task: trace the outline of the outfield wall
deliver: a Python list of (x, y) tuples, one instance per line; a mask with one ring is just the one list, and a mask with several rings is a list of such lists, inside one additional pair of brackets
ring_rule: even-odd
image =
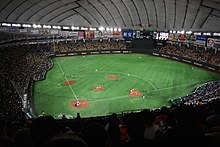
[(105, 54), (121, 54), (138, 53), (148, 54), (150, 55), (157, 56), (174, 60), (185, 63), (190, 64), (216, 72), (220, 73), (220, 68), (219, 66), (215, 66), (204, 62), (198, 61), (183, 57), (171, 54), (164, 53), (158, 52), (151, 50), (144, 50), (146, 49), (140, 50), (130, 49), (120, 50), (116, 50), (113, 49), (109, 50), (93, 50), (89, 51), (71, 52), (63, 52), (50, 55), (53, 57), (76, 56), (83, 55)]

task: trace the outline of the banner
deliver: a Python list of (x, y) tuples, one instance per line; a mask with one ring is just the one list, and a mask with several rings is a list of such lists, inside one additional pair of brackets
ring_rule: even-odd
[(213, 38), (208, 38), (207, 41), (207, 47), (213, 47), (215, 42), (215, 39)]
[(196, 45), (203, 46), (205, 46), (206, 41), (200, 40), (196, 40)]
[(109, 38), (112, 38), (113, 36), (113, 32), (112, 31), (108, 31), (104, 30), (103, 33), (103, 38), (107, 38), (105, 39)]
[(78, 32), (72, 31), (73, 32), (69, 32), (69, 36), (74, 37), (78, 38), (76, 37), (78, 37)]
[(59, 31), (59, 35), (63, 37), (66, 37), (66, 39), (69, 35), (70, 34), (69, 31)]
[(196, 44), (200, 46), (205, 46), (207, 37), (205, 36), (196, 36)]
[(101, 31), (95, 31), (95, 38), (103, 38), (103, 32)]
[(206, 41), (207, 37), (205, 36), (196, 36), (196, 40), (199, 40)]
[(6, 28), (4, 27), (0, 27), (0, 31), (6, 31)]
[(50, 34), (54, 35), (52, 34), (56, 35), (54, 34), (59, 34), (59, 31), (57, 30), (50, 30)]
[(20, 33), (27, 33), (28, 32), (27, 29), (19, 29)]
[(43, 35), (48, 35), (49, 34), (49, 30), (47, 29), (42, 29), (41, 31), (40, 29), (40, 34)]
[(95, 34), (94, 36), (94, 31), (85, 31), (85, 38), (94, 38)]
[(122, 29), (122, 32), (123, 38), (127, 39), (131, 39), (133, 36), (133, 30), (124, 29), (123, 31)]
[(187, 35), (185, 34), (179, 34), (178, 36), (178, 40), (181, 41), (185, 41), (187, 39)]
[(80, 31), (78, 33), (78, 38), (79, 40), (84, 39), (84, 32)]
[(161, 33), (157, 33), (156, 39), (161, 40), (168, 40), (168, 37), (169, 33), (163, 32), (159, 32)]
[(9, 32), (16, 32), (17, 30), (17, 28), (9, 28)]
[(171, 41), (173, 41), (174, 37), (174, 34), (169, 34), (168, 36), (168, 40)]
[(220, 50), (220, 39), (215, 39), (214, 48), (217, 48), (215, 49)]
[(39, 30), (31, 30), (31, 34), (39, 34)]
[(113, 34), (113, 38), (122, 38), (122, 32), (116, 31), (114, 31)]
[(141, 31), (139, 30), (134, 30), (133, 33), (133, 38), (141, 38)]

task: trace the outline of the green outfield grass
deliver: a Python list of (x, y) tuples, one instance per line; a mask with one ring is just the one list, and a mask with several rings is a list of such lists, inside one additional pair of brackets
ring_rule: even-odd
[[(39, 116), (44, 110), (45, 114), (52, 115), (56, 117), (62, 114), (75, 117), (77, 112), (79, 112), (83, 118), (86, 117), (102, 116), (114, 112), (126, 112), (134, 110), (139, 110), (148, 108), (153, 109), (171, 105), (170, 100), (186, 95), (192, 92), (195, 88), (204, 83), (217, 80), (220, 80), (220, 75), (191, 65), (186, 64), (163, 58), (140, 54), (113, 54), (109, 55), (99, 55), (81, 56), (57, 58), (53, 58), (54, 65), (52, 69), (48, 71), (44, 80), (35, 82), (34, 85), (34, 109)], [(70, 102), (77, 100), (87, 100), (90, 104), (85, 108), (70, 108)], [(142, 93), (146, 97), (138, 96), (129, 97), (129, 93), (132, 88)], [(67, 80), (76, 80), (75, 84), (64, 86), (63, 83)], [(103, 91), (95, 91), (91, 89), (96, 86), (102, 86), (106, 89)], [(119, 77), (118, 80), (106, 78), (111, 75), (115, 75)]]

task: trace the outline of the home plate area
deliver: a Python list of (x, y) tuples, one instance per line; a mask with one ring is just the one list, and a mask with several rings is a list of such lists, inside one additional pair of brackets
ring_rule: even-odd
[(84, 108), (88, 107), (89, 103), (87, 100), (75, 100), (70, 102), (70, 107), (75, 109)]

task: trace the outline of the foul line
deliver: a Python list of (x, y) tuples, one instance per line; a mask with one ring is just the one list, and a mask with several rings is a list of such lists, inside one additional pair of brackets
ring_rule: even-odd
[[(55, 59), (61, 71), (64, 76), (65, 80), (68, 81), (68, 79), (67, 78), (59, 63), (55, 57)], [(78, 102), (78, 99), (75, 93), (69, 83), (69, 81), (68, 84), (68, 85), (76, 99)]]
[(196, 84), (202, 84), (200, 83), (189, 83), (191, 84), (187, 84), (175, 86), (163, 88), (150, 91), (148, 91), (148, 93), (157, 92), (157, 91), (161, 91), (174, 88), (178, 87), (182, 87)]
[[(189, 83), (191, 84), (186, 84), (182, 85), (169, 87), (160, 89), (152, 90), (153, 91), (148, 91), (148, 93), (150, 93), (160, 91), (174, 88), (178, 87), (182, 87), (190, 85), (198, 84), (202, 84), (200, 83)], [(129, 97), (128, 95), (126, 95), (122, 96), (114, 97), (102, 99), (91, 101), (89, 102), (97, 102), (110, 100), (117, 99), (121, 99)], [(134, 98), (136, 99), (131, 99), (130, 102), (134, 103), (134, 100), (141, 99), (145, 100), (146, 101), (148, 100), (141, 98)]]

